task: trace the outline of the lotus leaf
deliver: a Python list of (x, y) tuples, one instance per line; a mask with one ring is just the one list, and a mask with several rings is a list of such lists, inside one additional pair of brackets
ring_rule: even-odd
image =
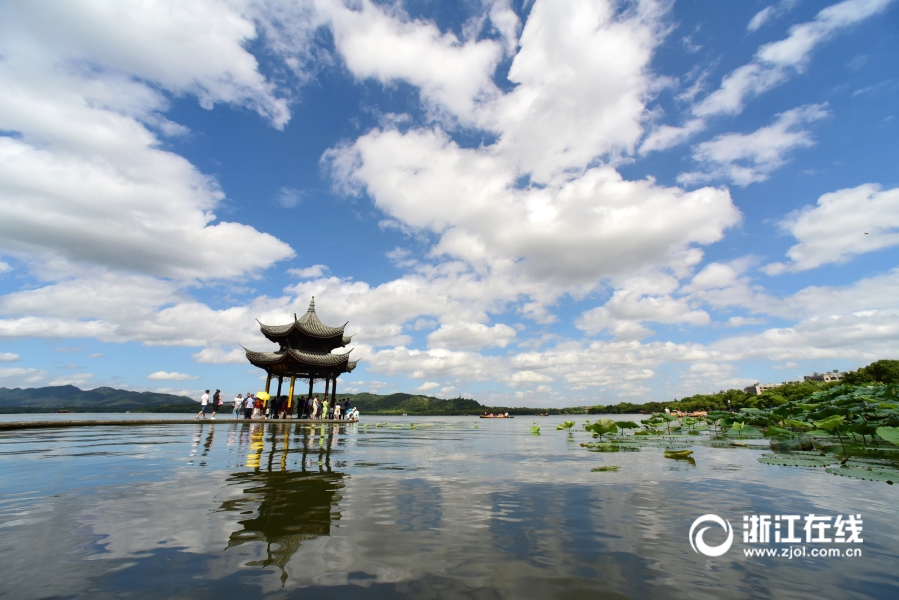
[(692, 458), (693, 450), (667, 450), (663, 453), (665, 458), (678, 459), (685, 459)]
[(877, 435), (886, 441), (894, 445), (899, 446), (899, 427), (878, 427), (876, 430)]
[(873, 481), (883, 481), (891, 485), (896, 482), (899, 482), (899, 470), (891, 469), (868, 467), (830, 467), (826, 469), (826, 472), (837, 475)]
[(840, 415), (834, 415), (826, 418), (827, 419), (819, 420), (814, 422), (816, 428), (828, 431), (832, 431), (833, 430), (844, 422), (845, 417)]
[(822, 467), (835, 464), (839, 462), (839, 458), (830, 455), (826, 456), (806, 455), (796, 456), (789, 454), (764, 454), (758, 460), (760, 463), (765, 464), (783, 466)]
[(598, 467), (591, 469), (591, 472), (616, 472), (620, 471), (621, 467), (617, 466), (607, 465), (609, 466)]
[(786, 436), (791, 437), (796, 435), (791, 432), (787, 430), (774, 426), (770, 426), (765, 430), (765, 435), (769, 437), (774, 436)]
[(604, 418), (605, 419), (600, 419), (586, 427), (585, 429), (591, 432), (602, 439), (603, 435), (611, 433), (617, 433), (618, 428), (615, 422), (610, 419)]
[(812, 428), (813, 426), (812, 424), (801, 421), (790, 419), (785, 419), (783, 423), (787, 426), (795, 428), (802, 429)]

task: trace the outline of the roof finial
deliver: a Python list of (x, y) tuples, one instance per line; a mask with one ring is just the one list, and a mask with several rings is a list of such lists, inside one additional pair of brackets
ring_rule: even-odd
[(313, 313), (315, 313), (315, 304), (314, 297), (313, 295), (309, 306), (308, 312)]

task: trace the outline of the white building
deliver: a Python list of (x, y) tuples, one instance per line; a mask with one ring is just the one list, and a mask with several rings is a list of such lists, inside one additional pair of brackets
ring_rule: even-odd
[(779, 387), (784, 384), (761, 384), (757, 382), (754, 384), (745, 388), (744, 387), (744, 392), (748, 394), (756, 395), (756, 396), (760, 395), (766, 391)]

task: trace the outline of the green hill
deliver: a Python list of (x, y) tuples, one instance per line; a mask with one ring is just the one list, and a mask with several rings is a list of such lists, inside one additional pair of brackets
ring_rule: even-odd
[(357, 394), (339, 394), (339, 398), (349, 398), (354, 406), (364, 415), (400, 415), (404, 414), (413, 415), (472, 415), (482, 413), (488, 409), (472, 399), (457, 398), (445, 400), (432, 397), (402, 393), (396, 393), (388, 395), (380, 395), (367, 393)]
[(64, 409), (73, 412), (195, 412), (198, 408), (198, 403), (192, 399), (182, 396), (149, 392), (136, 392), (103, 387), (85, 391), (70, 385), (39, 388), (0, 388), (0, 413), (28, 413), (57, 412)]

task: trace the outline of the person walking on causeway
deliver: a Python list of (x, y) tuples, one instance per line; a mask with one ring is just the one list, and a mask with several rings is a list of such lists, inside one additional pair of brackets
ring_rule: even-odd
[(213, 396), (212, 403), (212, 414), (211, 418), (213, 421), (216, 417), (216, 414), (219, 407), (222, 404), (221, 393), (218, 388)]
[(207, 408), (209, 400), (209, 390), (206, 390), (204, 394), (202, 395), (200, 400), (201, 406), (200, 410), (194, 418), (197, 419), (202, 415), (205, 421)]

